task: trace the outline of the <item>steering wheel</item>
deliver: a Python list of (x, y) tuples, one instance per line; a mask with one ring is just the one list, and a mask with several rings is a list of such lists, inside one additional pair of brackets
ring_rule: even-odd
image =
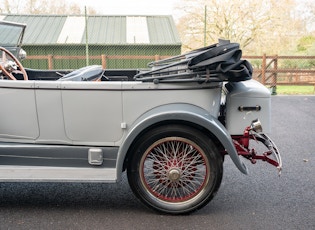
[(7, 59), (6, 56), (7, 55), (14, 61), (19, 69), (23, 76), (24, 80), (28, 80), (28, 76), (24, 68), (17, 58), (9, 51), (6, 49), (2, 47), (0, 47), (0, 51), (2, 51), (2, 62), (0, 62), (0, 69), (9, 79), (13, 80), (17, 80), (12, 74), (12, 73), (8, 71), (5, 67), (5, 63)]

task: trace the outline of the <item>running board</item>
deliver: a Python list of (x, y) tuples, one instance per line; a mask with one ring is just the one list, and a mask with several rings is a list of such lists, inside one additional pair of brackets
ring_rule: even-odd
[(2, 165), (0, 168), (0, 182), (117, 182), (116, 168), (97, 168), (99, 167), (91, 168), (85, 168), (63, 167), (57, 167), (27, 166), (6, 166)]

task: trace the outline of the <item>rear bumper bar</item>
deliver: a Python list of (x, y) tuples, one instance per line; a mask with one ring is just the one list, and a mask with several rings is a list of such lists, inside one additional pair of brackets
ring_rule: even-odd
[[(244, 136), (232, 136), (234, 145), (239, 155), (241, 155), (252, 162), (254, 164), (258, 161), (256, 160), (261, 160), (270, 164), (276, 167), (278, 170), (279, 175), (281, 174), (282, 166), (282, 161), (279, 149), (277, 147), (273, 141), (265, 134), (261, 132), (257, 132), (252, 129), (251, 127), (247, 127), (244, 132)], [(255, 149), (250, 147), (250, 140), (255, 140), (255, 141), (263, 144), (267, 149), (267, 150), (262, 153), (258, 153)]]

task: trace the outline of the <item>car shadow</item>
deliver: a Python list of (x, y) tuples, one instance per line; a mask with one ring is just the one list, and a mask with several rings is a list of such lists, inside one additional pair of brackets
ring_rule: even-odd
[(0, 204), (1, 208), (19, 208), (23, 207), (34, 208), (48, 208), (69, 209), (73, 208), (88, 209), (121, 210), (130, 210), (142, 212), (147, 212), (148, 210), (134, 195), (129, 187), (126, 177), (125, 175), (122, 180), (119, 182), (111, 184), (105, 183), (68, 183), (51, 182), (47, 183), (39, 182), (15, 182), (11, 183), (5, 182), (0, 182)]

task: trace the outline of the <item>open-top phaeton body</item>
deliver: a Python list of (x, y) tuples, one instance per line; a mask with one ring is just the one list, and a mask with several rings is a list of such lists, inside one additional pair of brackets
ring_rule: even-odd
[[(277, 148), (267, 135), (262, 132), (261, 125), (266, 132), (270, 132), (270, 92), (263, 85), (251, 79), (252, 70), (250, 64), (245, 60), (241, 60), (241, 51), (238, 44), (221, 41), (219, 43), (182, 55), (149, 64), (149, 70), (103, 70), (101, 66), (89, 66), (67, 73), (61, 71), (24, 69), (15, 54), (1, 46), (0, 115), (0, 181), (63, 182), (117, 182), (126, 169), (130, 186), (137, 197), (147, 205), (159, 211), (176, 214), (191, 212), (204, 206), (211, 200), (218, 190), (222, 179), (224, 156), (228, 154), (238, 169), (247, 175), (246, 167), (240, 158), (240, 155), (254, 163), (259, 158), (281, 169), (281, 159)], [(261, 142), (267, 150), (260, 154), (250, 147), (250, 139)], [(10, 26), (24, 28), (24, 24), (4, 23), (6, 27)], [(20, 39), (25, 30), (21, 29)]]

